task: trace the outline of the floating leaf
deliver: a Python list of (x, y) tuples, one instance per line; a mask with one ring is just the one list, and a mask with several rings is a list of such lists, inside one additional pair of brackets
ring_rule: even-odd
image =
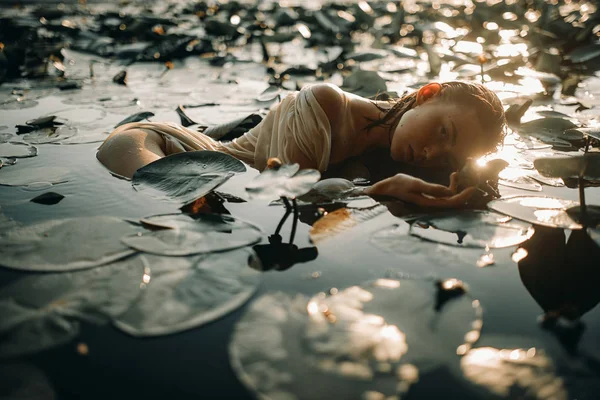
[(579, 205), (578, 202), (556, 198), (540, 196), (516, 196), (491, 201), (487, 206), (492, 210), (535, 225), (540, 225), (550, 227), (568, 229), (582, 229), (581, 224), (573, 219), (565, 210)]
[(79, 332), (79, 320), (95, 323), (105, 323), (125, 312), (139, 295), (141, 287), (150, 280), (149, 272), (142, 257), (138, 256), (108, 266), (77, 272), (28, 276), (14, 281), (0, 290), (0, 309), (3, 317), (0, 321), (0, 358), (13, 357), (36, 353), (72, 340)]
[(115, 129), (116, 128), (122, 125), (129, 123), (137, 122), (145, 120), (155, 115), (154, 113), (150, 112), (141, 112), (132, 115), (119, 122), (119, 123), (115, 125)]
[(205, 130), (202, 133), (216, 140), (232, 140), (243, 135), (243, 134), (259, 124), (262, 120), (261, 116), (253, 113), (247, 116), (243, 117), (218, 125), (209, 127)]
[(35, 146), (31, 146), (25, 143), (15, 142), (4, 142), (0, 144), (0, 157), (8, 157), (21, 158), (32, 157), (37, 155), (37, 149)]
[(517, 245), (530, 238), (534, 231), (530, 225), (511, 220), (503, 215), (486, 211), (466, 211), (457, 213), (436, 215), (418, 218), (411, 225), (410, 234), (430, 241), (457, 246), (487, 248), (499, 248)]
[(320, 171), (313, 169), (306, 169), (300, 170), (299, 165), (294, 163), (282, 165), (278, 167), (265, 169), (262, 173), (251, 181), (246, 187), (246, 191), (251, 198), (274, 199), (280, 197), (295, 198), (308, 192), (320, 178)]
[(145, 218), (140, 221), (145, 225), (162, 229), (121, 237), (122, 242), (134, 249), (148, 253), (171, 256), (181, 256), (229, 250), (260, 242), (262, 235), (260, 228), (248, 223), (227, 215), (213, 214), (200, 214), (194, 217), (181, 214), (166, 214)]
[(186, 127), (197, 124), (185, 113), (185, 111), (182, 105), (179, 105), (175, 110), (179, 116), (181, 121), (181, 125), (185, 127)]
[(345, 55), (345, 60), (352, 60), (356, 62), (366, 62), (384, 58), (388, 56), (388, 53), (384, 50), (369, 50), (371, 51), (350, 53)]
[(52, 192), (47, 192), (45, 193), (40, 195), (30, 200), (32, 202), (39, 204), (50, 205), (54, 205), (59, 203), (65, 196), (62, 195), (58, 193)]
[[(439, 286), (430, 281), (380, 279), (373, 282), (348, 288), (330, 296), (318, 295), (311, 299), (300, 295), (292, 297), (283, 293), (268, 293), (253, 302), (236, 326), (229, 347), (231, 364), (242, 383), (254, 392), (257, 398), (332, 399), (368, 398), (374, 393), (380, 398), (405, 395), (411, 385), (417, 382), (421, 373), (459, 362), (456, 353), (459, 346), (466, 352), (479, 337), (482, 323), (479, 303), (455, 288), (457, 280), (442, 281)], [(449, 293), (440, 297), (441, 291)]]
[(55, 114), (50, 116), (46, 116), (37, 118), (32, 120), (28, 120), (26, 123), (27, 125), (34, 126), (38, 128), (46, 127), (50, 126), (54, 126), (56, 118)]
[(325, 240), (333, 237), (351, 229), (361, 223), (372, 219), (383, 213), (387, 212), (387, 208), (380, 204), (365, 208), (341, 208), (328, 213), (313, 224), (309, 232), (310, 239), (312, 243), (319, 243)]
[(600, 179), (600, 154), (594, 153), (589, 153), (581, 156), (565, 157), (537, 158), (534, 162), (534, 166), (543, 176), (564, 178), (575, 177), (582, 177), (586, 179), (593, 180)]
[(178, 258), (147, 256), (152, 273), (152, 278), (142, 295), (129, 309), (114, 322), (115, 326), (126, 333), (138, 337), (166, 335), (197, 327), (218, 319), (243, 305), (255, 291), (260, 281), (260, 273), (247, 265), (255, 260), (255, 256), (248, 248), (235, 251), (212, 255)]
[(514, 104), (510, 105), (508, 109), (505, 112), (506, 121), (509, 126), (519, 126), (521, 119), (525, 113), (529, 108), (534, 101), (531, 99), (527, 99), (522, 103)]
[(112, 217), (98, 216), (46, 221), (8, 231), (0, 236), (0, 265), (11, 268), (32, 271), (65, 271), (96, 267), (127, 256), (136, 252), (119, 242), (121, 237), (136, 233), (139, 229), (124, 220)]
[(170, 155), (155, 161), (137, 170), (133, 176), (132, 183), (135, 190), (143, 191), (160, 200), (174, 201), (183, 205), (203, 196), (220, 186), (237, 172), (245, 172), (246, 168), (242, 162), (231, 156), (224, 153), (212, 151), (194, 151)]
[(70, 174), (68, 169), (61, 167), (35, 167), (26, 169), (18, 168), (13, 168), (1, 171), (0, 176), (0, 185), (13, 186), (25, 186), (34, 185), (40, 183), (48, 183), (49, 185), (67, 182)]

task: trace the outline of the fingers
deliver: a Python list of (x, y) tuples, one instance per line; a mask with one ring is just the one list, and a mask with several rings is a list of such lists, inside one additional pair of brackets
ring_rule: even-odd
[(433, 184), (423, 181), (422, 180), (414, 192), (418, 192), (424, 194), (426, 194), (437, 197), (445, 197), (453, 195), (455, 193), (449, 188), (445, 186), (437, 184)]
[(475, 191), (475, 187), (470, 187), (455, 195), (450, 197), (431, 198), (416, 194), (411, 194), (405, 199), (416, 204), (423, 207), (453, 208), (457, 208), (463, 206), (466, 201), (472, 196)]
[(452, 192), (455, 193), (456, 193), (458, 184), (458, 174), (457, 172), (453, 172), (450, 176), (450, 183), (449, 187)]

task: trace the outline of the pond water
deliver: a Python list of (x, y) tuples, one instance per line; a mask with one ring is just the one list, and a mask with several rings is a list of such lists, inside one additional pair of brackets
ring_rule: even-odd
[[(543, 227), (565, 221), (564, 207), (543, 199), (521, 201), (539, 221), (536, 225), (492, 213), (435, 212), (392, 201), (377, 202), (366, 198), (314, 204), (300, 202), (294, 250), (277, 245), (276, 231), (285, 241), (292, 235), (293, 215), (280, 227), (285, 211), (283, 203), (249, 198), (244, 187), (260, 173), (249, 168), (216, 189), (223, 197), (207, 196), (213, 210), (258, 227), (258, 237), (240, 233), (241, 249), (183, 257), (143, 254), (61, 276), (26, 270), (39, 248), (3, 252), (0, 271), (0, 309), (17, 322), (0, 328), (0, 393), (15, 399), (20, 392), (34, 398), (343, 398), (515, 398), (596, 398), (600, 390), (600, 315), (598, 231)], [(111, 175), (94, 157), (100, 143), (117, 123), (138, 112), (152, 112), (151, 121), (181, 121), (176, 108), (183, 104), (186, 114), (201, 125), (213, 126), (254, 113), (262, 115), (288, 91), (316, 81), (318, 76), (363, 95), (377, 85), (371, 82), (359, 89), (344, 81), (358, 65), (365, 71), (380, 70), (388, 91), (401, 94), (432, 78), (426, 47), (433, 44), (441, 65), (435, 79), (480, 79), (478, 64), (459, 61), (486, 52), (496, 59), (483, 78), (508, 106), (534, 100), (520, 122), (562, 114), (577, 127), (600, 125), (597, 98), (600, 94), (600, 78), (589, 64), (573, 94), (561, 95), (560, 77), (551, 74), (535, 54), (541, 46), (514, 27), (514, 19), (483, 3), (468, 3), (501, 28), (496, 42), (476, 29), (450, 25), (453, 10), (463, 11), (462, 2), (441, 2), (442, 8), (407, 1), (403, 29), (420, 28), (426, 46), (415, 46), (414, 38), (391, 45), (366, 29), (352, 35), (355, 53), (330, 72), (291, 74), (280, 82), (279, 97), (266, 93), (273, 68), (282, 71), (289, 66), (309, 68), (335, 60), (342, 48), (331, 43), (305, 48), (306, 32), (295, 23), (277, 33), (301, 32), (284, 42), (267, 41), (267, 51), (276, 58), (265, 65), (260, 42), (236, 44), (208, 35), (222, 52), (228, 49), (238, 60), (221, 63), (213, 53), (166, 61), (125, 63), (123, 59), (62, 48), (63, 60), (42, 79), (13, 79), (0, 85), (0, 156), (5, 164), (0, 170), (0, 232), (8, 237), (25, 225), (77, 217), (97, 217), (99, 227), (113, 217), (135, 221), (151, 216), (180, 213), (179, 205), (133, 189), (131, 182)], [(540, 157), (583, 154), (583, 148), (565, 148), (564, 141), (549, 143), (554, 120), (520, 135), (510, 130), (501, 149), (487, 158), (502, 158), (510, 164), (501, 174), (498, 188), (502, 199), (515, 195), (542, 196), (579, 202), (578, 188), (537, 174), (532, 161)], [(63, 229), (43, 262), (75, 256), (92, 258), (88, 236), (101, 242), (118, 241), (122, 230), (143, 229), (136, 225), (97, 232), (91, 227)], [(398, 2), (354, 2), (346, 9), (322, 8), (347, 21), (362, 14), (384, 16), (397, 13)], [(196, 26), (181, 9), (183, 2), (169, 2), (145, 14), (177, 21), (182, 31)], [(17, 126), (50, 114), (63, 124), (58, 132), (35, 131), (20, 135)], [(561, 10), (563, 19), (572, 12), (582, 24), (594, 16), (594, 4), (583, 2), (574, 10)], [(203, 237), (191, 235), (162, 241), (190, 248)], [(102, 4), (87, 18), (106, 20), (114, 5)], [(600, 190), (593, 186), (585, 190), (587, 205), (600, 205)], [(493, 69), (508, 59), (516, 65), (502, 80)], [(131, 2), (112, 23), (142, 10), (143, 6)], [(256, 10), (246, 1), (236, 14), (250, 21)], [(322, 35), (328, 24), (310, 19), (304, 26)], [(27, 231), (12, 242), (2, 239), (3, 246), (19, 246), (35, 233)], [(84, 26), (87, 5), (83, 13), (58, 17)], [(543, 11), (531, 9), (526, 17), (533, 27)], [(114, 75), (126, 69), (126, 86), (113, 82)], [(447, 23), (431, 26), (431, 16), (439, 12)], [(79, 87), (63, 90), (56, 86), (65, 78)], [(214, 229), (219, 234), (237, 232), (238, 226)], [(517, 2), (507, 2), (505, 12), (516, 12)], [(19, 10), (25, 20), (35, 8)], [(31, 199), (52, 192), (47, 201)], [(561, 52), (576, 46), (557, 44)], [(6, 9), (16, 22), (18, 12)], [(212, 228), (218, 223), (200, 218)], [(263, 5), (262, 15), (274, 13)]]

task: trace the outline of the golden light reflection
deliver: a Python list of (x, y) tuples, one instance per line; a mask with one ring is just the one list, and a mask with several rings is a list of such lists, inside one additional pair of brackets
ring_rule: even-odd
[(552, 223), (558, 219), (564, 211), (560, 210), (537, 210), (533, 212), (538, 222)]
[(499, 28), (498, 24), (494, 22), (484, 22), (483, 26), (484, 26), (485, 29), (492, 31), (498, 30)]
[(313, 301), (312, 301), (308, 303), (307, 308), (309, 315), (313, 315), (319, 312), (319, 307), (317, 303)]
[(388, 279), (377, 279), (375, 282), (375, 286), (390, 288), (399, 288), (400, 286), (400, 281), (396, 280)]
[(77, 344), (76, 349), (78, 354), (85, 356), (89, 355), (89, 346), (85, 343), (81, 342)]
[(486, 253), (481, 255), (479, 259), (477, 260), (476, 265), (477, 267), (482, 268), (495, 264), (495, 261), (493, 253)]
[(533, 208), (538, 208), (554, 210), (563, 210), (566, 208), (564, 203), (560, 199), (539, 197), (535, 197), (525, 197), (521, 199), (519, 203), (521, 206)]
[(480, 43), (465, 41), (461, 41), (456, 44), (456, 45), (453, 50), (456, 52), (461, 53), (480, 54), (484, 51), (483, 47)]
[(512, 260), (516, 263), (520, 262), (522, 260), (528, 256), (528, 253), (526, 249), (520, 247), (515, 250), (515, 251), (511, 256)]
[(311, 37), (311, 33), (310, 29), (306, 25), (299, 23), (300, 24), (296, 24), (296, 27), (303, 38), (308, 39)]

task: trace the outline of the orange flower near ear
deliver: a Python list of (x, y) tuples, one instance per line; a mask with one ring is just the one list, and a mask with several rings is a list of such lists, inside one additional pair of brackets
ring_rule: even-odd
[(279, 169), (282, 165), (283, 164), (281, 160), (280, 159), (276, 157), (271, 157), (273, 158), (269, 158), (267, 162), (267, 169)]

